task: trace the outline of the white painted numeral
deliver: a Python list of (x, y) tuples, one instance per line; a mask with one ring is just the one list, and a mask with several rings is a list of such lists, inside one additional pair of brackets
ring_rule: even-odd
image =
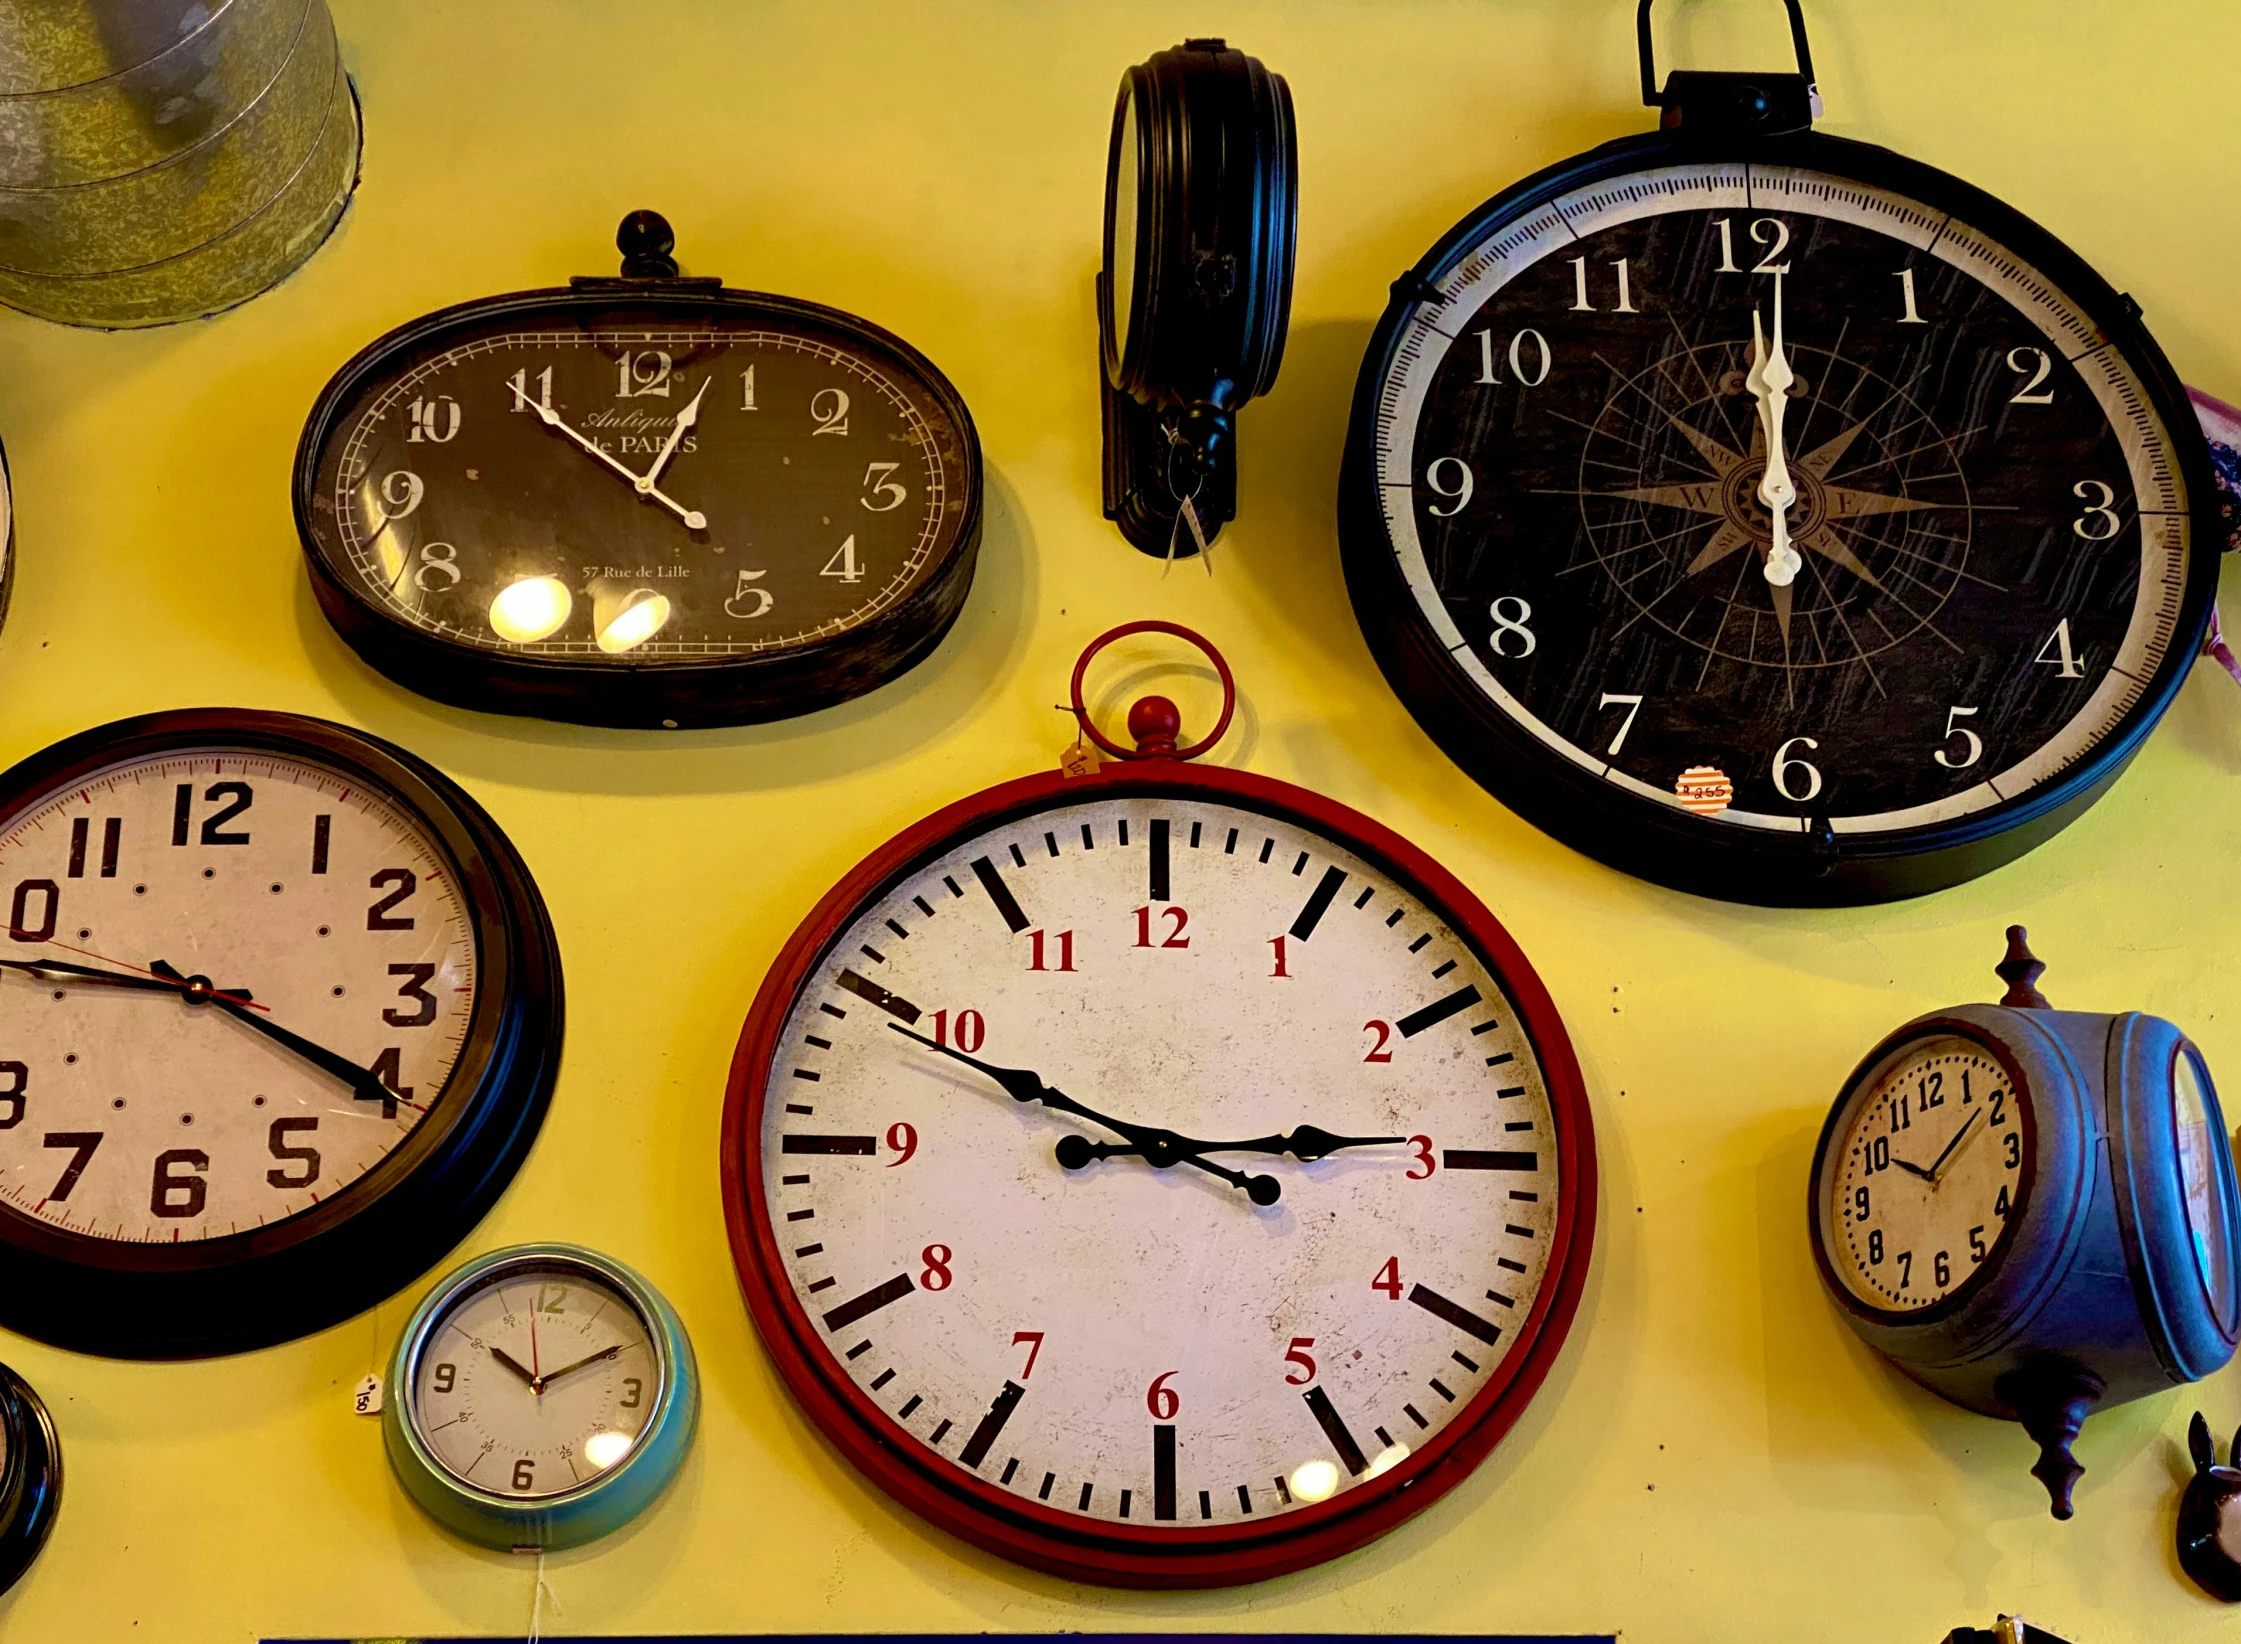
[(864, 574), (857, 560), (856, 537), (850, 534), (820, 572), (820, 576), (840, 580), (846, 583), (854, 583), (862, 580)]
[[(1494, 624), (1489, 641), (1490, 647), (1499, 658), (1513, 655), (1505, 649), (1505, 641), (1514, 633), (1521, 641), (1521, 647), (1514, 655), (1514, 660), (1529, 657), (1537, 648), (1537, 639), (1527, 625), (1533, 616), (1529, 602), (1517, 596), (1503, 596), (1494, 600), (1490, 607), (1490, 615)], [(1504, 614), (1504, 605), (1515, 607), (1515, 615)]]
[(2108, 484), (2095, 480), (2082, 480), (2073, 485), (2073, 495), (2088, 504), (2081, 516), (2072, 522), (2072, 531), (2086, 541), (2106, 541), (2115, 537), (2122, 528), (2122, 522), (2112, 508), (2116, 493)]
[(1898, 324), (1927, 324), (1926, 320), (1918, 313), (1913, 268), (1898, 270), (1896, 276), (1902, 284), (1903, 312)]
[(411, 424), (406, 443), (446, 443), (459, 433), (462, 419), (461, 408), (452, 396), (444, 395), (431, 399), (415, 398), (408, 407)]
[[(1773, 763), (1773, 781), (1778, 793), (1791, 803), (1806, 803), (1817, 797), (1823, 788), (1822, 776), (1816, 767), (1801, 757), (1790, 757), (1790, 750), (1800, 745), (1809, 750), (1818, 750), (1817, 740), (1807, 736), (1796, 736), (1787, 740), (1776, 750)], [(1804, 772), (1804, 791), (1793, 791), (1791, 772)]]
[(848, 421), (850, 398), (846, 392), (838, 388), (826, 388), (815, 394), (810, 403), (811, 415), (818, 425), (813, 431), (813, 435), (829, 435), (846, 436), (849, 430)]
[(743, 397), (741, 409), (745, 411), (754, 411), (758, 409), (756, 402), (755, 367), (751, 365), (741, 373), (743, 386)]
[[(1783, 256), (1790, 243), (1790, 231), (1781, 219), (1766, 217), (1754, 220), (1750, 226), (1749, 237), (1755, 244), (1769, 248), (1751, 270), (1755, 274), (1786, 275), (1790, 270), (1789, 263), (1775, 261)], [(1723, 231), (1723, 245), (1727, 244), (1727, 236)]]
[(1598, 709), (1606, 709), (1616, 704), (1626, 705), (1628, 711), (1606, 751), (1611, 756), (1617, 756), (1639, 712), (1644, 698), (1642, 694), (1628, 694), (1606, 693), (1601, 696)]
[(2058, 666), (2058, 678), (2075, 679), (2084, 677), (2083, 659), (2074, 652), (2068, 619), (2059, 620), (2057, 626), (2034, 659), (2037, 664)]
[(552, 407), (552, 390), (553, 368), (548, 366), (536, 375), (537, 392), (533, 401), (529, 391), (529, 375), (526, 367), (516, 371), (507, 381), (515, 396), (509, 412), (519, 414), (534, 405), (549, 411)]
[(383, 477), (378, 492), (379, 502), (375, 509), (377, 526), (408, 517), (420, 506), (425, 494), (424, 482), (413, 472), (398, 469)]
[(2051, 373), (2051, 358), (2045, 350), (2027, 347), (2010, 349), (2006, 357), (2009, 368), (2020, 374), (2030, 372), (2029, 378), (2010, 399), (2010, 404), (2050, 405), (2055, 401), (2052, 387), (2039, 391)]
[[(724, 607), (728, 615), (741, 620), (757, 618), (767, 614), (774, 607), (775, 601), (769, 590), (753, 585), (767, 574), (767, 570), (741, 570), (738, 574), (737, 588), (733, 596), (726, 600)], [(741, 609), (740, 602), (751, 598), (757, 602), (751, 608)]]
[(667, 398), (670, 394), (671, 356), (659, 349), (635, 352), (625, 351), (618, 359), (618, 398), (655, 396)]
[[(1426, 484), (1435, 494), (1453, 499), (1452, 506), (1443, 509), (1436, 504), (1428, 505), (1427, 511), (1435, 517), (1454, 517), (1468, 504), (1475, 490), (1475, 478), (1468, 464), (1453, 456), (1433, 460), (1426, 470)], [(1443, 470), (1453, 470), (1457, 477), (1449, 483), (1442, 484)]]
[[(1547, 380), (1553, 365), (1553, 354), (1545, 337), (1536, 330), (1529, 328), (1519, 331), (1511, 340), (1506, 353), (1511, 374), (1523, 387), (1537, 387)], [(1496, 369), (1496, 354), (1491, 330), (1482, 329), (1475, 333), (1479, 343), (1481, 372), (1476, 381), (1482, 385), (1495, 385), (1499, 380)], [(1528, 377), (1525, 366), (1527, 338), (1531, 338), (1537, 360), (1537, 372)]]
[(1734, 255), (1731, 220), (1724, 218), (1716, 221), (1714, 225), (1718, 231), (1721, 247), (1721, 260), (1715, 272), (1730, 273), (1741, 272), (1734, 260)]
[(414, 585), (423, 592), (445, 591), (458, 585), (462, 575), (455, 562), (457, 550), (453, 545), (443, 542), (429, 542), (418, 550), (421, 564), (414, 574)]
[(1957, 759), (1950, 757), (1944, 748), (1937, 749), (1933, 756), (1936, 763), (1948, 769), (1959, 770), (1971, 767), (1981, 759), (1984, 749), (1981, 737), (1972, 729), (1955, 723), (1962, 716), (1975, 716), (1979, 711), (1978, 707), (1950, 707), (1944, 740), (1949, 742), (1957, 735), (1964, 741), (1963, 756)]
[[(908, 495), (906, 487), (891, 477), (902, 465), (897, 462), (875, 462), (867, 465), (863, 485), (870, 494), (861, 499), (862, 506), (869, 511), (880, 512), (892, 511), (903, 503)], [(890, 499), (882, 503), (874, 503), (871, 496), (883, 496)]]
[[(1584, 255), (1570, 260), (1575, 272), (1575, 286), (1576, 296), (1571, 312), (1598, 312), (1590, 297), (1587, 267), (1588, 259)], [(1617, 259), (1612, 264), (1616, 274), (1617, 298), (1614, 313), (1638, 313), (1630, 299), (1629, 264), (1628, 259)]]

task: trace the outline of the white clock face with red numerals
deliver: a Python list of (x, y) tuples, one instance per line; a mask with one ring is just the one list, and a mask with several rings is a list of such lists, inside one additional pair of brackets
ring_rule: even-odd
[(912, 1466), (1090, 1533), (1241, 1534), (1362, 1489), (1474, 1418), (1509, 1377), (1550, 1268), (1561, 1198), (1556, 1111), (1540, 1054), (1487, 961), (1418, 890), (1303, 820), (1199, 792), (1072, 797), (957, 838), (854, 911), (805, 979), (777, 1038), (748, 1164), (782, 1271), (771, 1280), (825, 1376)]
[(412, 1133), (445, 1085), (462, 1048), (475, 1001), (475, 948), (465, 905), (440, 846), (381, 793), (306, 759), (217, 749), (125, 761), (28, 806), (0, 837), (0, 891), (9, 918), (0, 956), (0, 1201), (57, 1229), (113, 1241), (174, 1243), (227, 1237), (309, 1210), (373, 1168)]

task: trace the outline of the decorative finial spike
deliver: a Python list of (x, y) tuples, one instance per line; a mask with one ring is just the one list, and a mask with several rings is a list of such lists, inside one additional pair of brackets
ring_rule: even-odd
[(1994, 1392), (2013, 1407), (2023, 1428), (2040, 1447), (2039, 1458), (2030, 1471), (2047, 1488), (2053, 1518), (2066, 1521), (2073, 1516), (2072, 1491), (2085, 1469), (2075, 1460), (2071, 1447), (2106, 1386), (2094, 1375), (2056, 1363), (2005, 1376)]
[(621, 273), (624, 278), (676, 278), (680, 268), (673, 256), (675, 237), (670, 224), (657, 212), (640, 208), (626, 215), (617, 230), (616, 245), (623, 254)]
[(2048, 1001), (2034, 984), (2047, 966), (2032, 954), (2027, 945), (2026, 927), (2014, 925), (2007, 928), (2007, 950), (2004, 958), (1995, 968), (1995, 973), (2007, 984), (2007, 991), (1999, 1003), (2006, 1008), (2051, 1009)]

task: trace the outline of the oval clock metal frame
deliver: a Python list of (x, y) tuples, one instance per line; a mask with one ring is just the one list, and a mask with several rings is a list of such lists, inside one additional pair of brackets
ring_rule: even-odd
[(58, 1434), (44, 1403), (24, 1380), (5, 1365), (0, 1365), (0, 1441), (5, 1447), (5, 1464), (0, 1466), (0, 1594), (5, 1594), (22, 1576), (45, 1545), (61, 1502), (63, 1467)]
[[(1618, 140), (1550, 167), (1493, 196), (1455, 226), (1399, 281), (1373, 335), (1359, 375), (1343, 462), (1338, 519), (1343, 566), (1355, 611), (1380, 669), (1419, 725), (1450, 759), (1513, 812), (1572, 848), (1629, 874), (1677, 889), (1738, 902), (1783, 906), (1850, 905), (1918, 896), (1974, 878), (2033, 849), (2081, 815), (2120, 775), (2170, 705), (2201, 648), (2217, 586), (2222, 537), (2211, 466), (2183, 385), (2127, 299), (2049, 231), (1988, 193), (1952, 175), (1883, 148), (1815, 132), (1752, 139), (1659, 133)], [(1872, 834), (1784, 833), (1715, 821), (1625, 792), (1549, 747), (1499, 708), (1452, 662), (1406, 585), (1382, 516), (1374, 436), (1379, 400), (1410, 321), (1446, 275), (1498, 229), (1581, 187), (1652, 167), (1725, 163), (1812, 169), (1886, 189), (1946, 211), (2030, 262), (2082, 310), (2135, 370), (2168, 431), (2188, 494), (2191, 564), (2177, 623), (2161, 667), (2143, 695), (2084, 759), (2022, 795), (1949, 822)]]
[[(1593, 1252), (1597, 1199), (1593, 1122), (1576, 1056), (1556, 1006), (1521, 949), (1475, 894), (1425, 853), (1379, 822), (1307, 790), (1240, 770), (1182, 764), (1170, 758), (1110, 764), (1094, 775), (1043, 774), (1010, 781), (956, 802), (905, 829), (857, 865), (827, 894), (789, 940), (759, 989), (733, 1059), (724, 1116), (721, 1168), (726, 1221), (743, 1294), (759, 1335), (790, 1392), (817, 1428), (871, 1482), (931, 1523), (985, 1550), (1068, 1579), (1131, 1587), (1212, 1587), (1264, 1580), (1332, 1559), (1382, 1536), (1462, 1483), (1515, 1424), (1547, 1377), (1576, 1315)], [(1201, 798), (1281, 817), (1336, 840), (1406, 885), (1446, 919), (1499, 978), (1540, 1057), (1557, 1134), (1560, 1204), (1549, 1244), (1548, 1275), (1519, 1331), (1519, 1346), (1439, 1436), (1372, 1483), (1260, 1525), (1193, 1532), (1121, 1529), (1020, 1499), (995, 1485), (920, 1461), (921, 1446), (849, 1379), (792, 1294), (764, 1196), (759, 1144), (769, 1073), (794, 1002), (861, 907), (965, 837), (1025, 815), (1079, 801), (1148, 795)]]
[[(416, 1504), (452, 1532), (479, 1544), (503, 1550), (570, 1548), (615, 1532), (647, 1509), (671, 1482), (689, 1450), (700, 1412), (697, 1361), (681, 1319), (663, 1296), (634, 1269), (597, 1251), (567, 1243), (532, 1243), (504, 1248), (475, 1259), (447, 1275), (423, 1298), (407, 1322), (389, 1359), (382, 1423), (386, 1451), (400, 1484)], [(573, 1268), (623, 1295), (635, 1308), (659, 1359), (660, 1380), (647, 1426), (631, 1453), (606, 1472), (570, 1490), (539, 1498), (510, 1497), (469, 1485), (438, 1460), (408, 1413), (422, 1353), (433, 1329), (468, 1290), (482, 1287), (509, 1268), (542, 1271)]]
[(250, 709), (174, 710), (116, 722), (69, 737), (0, 774), (0, 829), (32, 802), (119, 762), (214, 746), (305, 760), (343, 772), (383, 793), (422, 824), (457, 876), (476, 941), (480, 990), (454, 1073), (426, 1118), (374, 1168), (311, 1209), (248, 1232), (177, 1245), (95, 1239), (56, 1229), (0, 1203), (0, 1243), (10, 1275), (0, 1292), (0, 1325), (74, 1351), (140, 1359), (203, 1357), (263, 1347), (302, 1336), (349, 1318), (403, 1288), (468, 1234), (508, 1185), (538, 1133), (557, 1072), (563, 1033), (563, 982), (556, 940), (544, 903), (521, 857), (480, 804), (431, 765), (380, 739), (319, 719)]
[[(807, 301), (691, 280), (600, 280), (579, 287), (545, 288), (478, 299), (436, 310), (393, 330), (361, 350), (327, 382), (304, 425), (293, 466), (293, 513), (314, 595), (333, 628), (367, 665), (411, 691), (457, 707), (617, 728), (689, 728), (754, 724), (801, 715), (853, 699), (905, 673), (936, 649), (963, 610), (976, 569), (983, 514), (983, 464), (976, 426), (958, 391), (931, 361), (909, 343), (865, 319)], [(368, 592), (346, 558), (331, 518), (317, 507), (319, 471), (343, 406), (418, 352), (441, 352), (454, 336), (556, 316), (632, 316), (660, 327), (714, 312), (794, 332), (828, 335), (924, 391), (927, 400), (954, 423), (961, 440), (955, 543), (903, 598), (871, 620), (833, 636), (765, 654), (719, 658), (656, 658), (620, 663), (515, 654), (446, 640), (404, 621)]]

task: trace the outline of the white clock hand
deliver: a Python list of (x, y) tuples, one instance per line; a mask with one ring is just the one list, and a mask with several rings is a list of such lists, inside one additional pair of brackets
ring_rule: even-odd
[(1796, 378), (1787, 361), (1783, 340), (1782, 275), (1775, 273), (1773, 347), (1767, 348), (1756, 308), (1753, 313), (1753, 361), (1744, 386), (1756, 399), (1767, 450), (1766, 462), (1757, 495), (1772, 513), (1773, 537), (1764, 569), (1766, 581), (1777, 586), (1788, 586), (1802, 565), (1802, 560), (1790, 543), (1785, 512), (1796, 500), (1796, 488), (1787, 468), (1783, 429), (1787, 395)]
[(518, 387), (513, 390), (521, 408), (534, 412), (546, 426), (557, 430), (591, 456), (612, 470), (641, 494), (650, 497), (675, 513), (689, 529), (703, 529), (706, 525), (705, 516), (698, 511), (686, 508), (624, 465), (594, 442), (566, 423), (548, 406), (523, 394)]
[(696, 425), (700, 405), (712, 380), (712, 375), (705, 379), (690, 403), (679, 412), (669, 435), (646, 474), (635, 482), (636, 490), (649, 495), (679, 445), (684, 434)]

